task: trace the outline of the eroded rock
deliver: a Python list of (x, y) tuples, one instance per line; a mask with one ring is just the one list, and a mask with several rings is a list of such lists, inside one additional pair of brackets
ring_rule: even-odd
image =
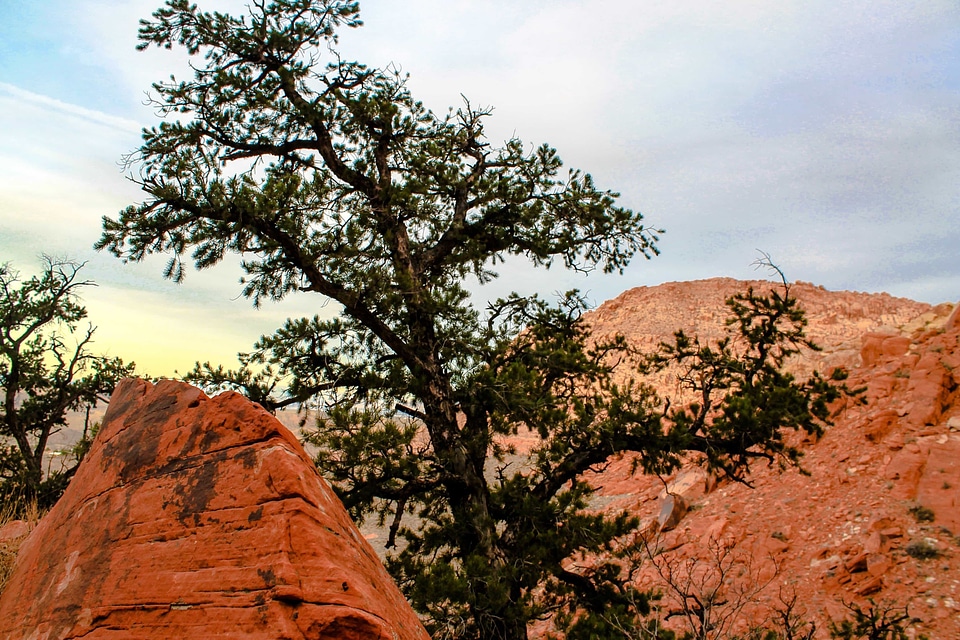
[(935, 512), (935, 522), (939, 525), (947, 528), (955, 534), (960, 534), (960, 436), (949, 436), (943, 435), (930, 445), (929, 451), (922, 474), (917, 483), (917, 502)]
[[(801, 463), (809, 475), (755, 464), (748, 479), (754, 488), (727, 482), (701, 496), (693, 460), (669, 479), (631, 475), (629, 465), (610, 464), (593, 482), (603, 493), (617, 509), (626, 504), (652, 531), (664, 564), (690, 562), (708, 572), (729, 563), (728, 577), (739, 589), (765, 584), (765, 576), (778, 575), (742, 613), (743, 632), (752, 624), (764, 624), (781, 603), (784, 584), (806, 605), (806, 616), (821, 629), (850, 614), (843, 602), (869, 603), (867, 598), (907, 606), (918, 617), (910, 632), (934, 638), (960, 638), (960, 609), (954, 593), (960, 558), (955, 552), (960, 523), (960, 305), (932, 306), (882, 295), (824, 291), (798, 282), (792, 289), (809, 315), (808, 333), (824, 350), (800, 355), (787, 366), (800, 377), (813, 370), (825, 373), (838, 363), (850, 370), (849, 387), (865, 391), (833, 406), (833, 424), (818, 441), (793, 440), (805, 452)], [(599, 335), (622, 333), (633, 343), (650, 350), (679, 327), (710, 341), (723, 333), (723, 298), (756, 283), (714, 280), (635, 289), (602, 306), (589, 319)], [(672, 490), (690, 491), (692, 509), (661, 532), (656, 526), (673, 512), (665, 503), (664, 482)], [(679, 402), (676, 374), (667, 373), (648, 381), (662, 394)], [(918, 557), (907, 549), (919, 539), (944, 552), (936, 557)], [(649, 568), (642, 584), (655, 588), (663, 584), (661, 576)], [(667, 595), (667, 606), (680, 606)]]
[(128, 638), (369, 639), (427, 639), (426, 632), (328, 485), (319, 476), (294, 436), (268, 413), (237, 394), (227, 393), (211, 399), (189, 385), (168, 380), (154, 385), (141, 380), (126, 380), (117, 388), (97, 439), (62, 499), (23, 543), (14, 573), (0, 601), (0, 637), (13, 639)]
[(667, 494), (661, 501), (660, 511), (658, 517), (659, 531), (667, 531), (676, 528), (688, 511), (688, 507), (684, 498), (679, 495), (673, 494)]

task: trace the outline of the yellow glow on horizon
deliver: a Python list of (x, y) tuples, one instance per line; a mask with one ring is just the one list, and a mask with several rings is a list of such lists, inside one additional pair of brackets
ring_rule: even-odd
[(237, 351), (250, 348), (250, 341), (244, 344), (227, 323), (217, 322), (203, 311), (181, 307), (177, 309), (164, 304), (161, 296), (140, 291), (125, 291), (122, 299), (98, 295), (88, 290), (83, 293), (90, 321), (97, 327), (92, 351), (136, 362), (139, 375), (173, 377), (177, 371), (181, 374), (188, 372), (196, 361), (229, 364), (235, 363)]
[(139, 290), (98, 287), (82, 290), (83, 304), (87, 307), (89, 321), (97, 327), (92, 352), (135, 362), (137, 374), (152, 377), (175, 377), (189, 372), (196, 362), (206, 362), (231, 368), (237, 367), (237, 353), (250, 350), (261, 335), (270, 333), (282, 324), (289, 311), (279, 306), (255, 310), (246, 299), (212, 301), (202, 304), (185, 296)]

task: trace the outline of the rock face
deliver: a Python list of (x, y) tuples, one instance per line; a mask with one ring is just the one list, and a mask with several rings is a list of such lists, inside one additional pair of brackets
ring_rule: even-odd
[(426, 632), (328, 485), (321, 479), (293, 435), (265, 411), (233, 392), (210, 398), (186, 384), (166, 381), (153, 385), (141, 380), (126, 380), (117, 388), (97, 439), (62, 499), (23, 543), (14, 573), (0, 601), (0, 638), (42, 640), (119, 638), (378, 639), (427, 639)]
[[(816, 623), (818, 638), (827, 638), (827, 620), (848, 616), (844, 601), (869, 606), (867, 599), (907, 607), (916, 620), (909, 637), (960, 638), (960, 311), (960, 305), (932, 306), (885, 295), (833, 292), (799, 282), (791, 287), (808, 314), (808, 332), (824, 351), (805, 353), (790, 365), (795, 371), (828, 370), (839, 364), (849, 368), (851, 388), (865, 387), (865, 403), (837, 403), (831, 426), (819, 441), (797, 441), (805, 453), (802, 463), (809, 475), (756, 465), (748, 478), (753, 488), (727, 482), (713, 483), (693, 464), (664, 479), (630, 474), (630, 459), (615, 460), (591, 480), (607, 509), (626, 509), (642, 519), (642, 530), (663, 554), (657, 557), (661, 572), (650, 569), (640, 577), (641, 585), (664, 590), (662, 574), (697, 567), (690, 590), (724, 584), (724, 603), (746, 603), (727, 631), (744, 634), (751, 625), (768, 622), (783, 597), (797, 596), (801, 616)], [(772, 284), (718, 279), (631, 290), (600, 307), (589, 319), (598, 334), (621, 332), (634, 343), (651, 347), (680, 328), (714, 339), (722, 334), (725, 298), (749, 285), (769, 288)], [(666, 531), (657, 533), (665, 507), (666, 493), (682, 494), (690, 508)], [(653, 381), (665, 396), (675, 393), (676, 382), (666, 379)], [(680, 607), (667, 589), (664, 605), (668, 611)]]
[[(623, 334), (636, 346), (652, 352), (661, 341), (669, 341), (678, 328), (712, 343), (725, 335), (725, 321), (731, 316), (724, 300), (751, 287), (759, 294), (775, 289), (780, 290), (781, 284), (765, 281), (739, 281), (728, 277), (687, 282), (672, 282), (652, 287), (634, 288), (607, 302), (586, 317), (596, 335)], [(790, 284), (790, 292), (798, 299), (808, 318), (807, 335), (824, 350), (815, 357), (796, 357), (791, 366), (796, 373), (808, 375), (813, 368), (825, 370), (839, 366), (851, 368), (859, 364), (862, 336), (868, 332), (901, 337), (899, 328), (912, 322), (921, 324), (937, 316), (930, 305), (884, 294), (830, 291), (810, 283), (796, 282)], [(652, 381), (664, 392), (676, 393), (675, 372), (667, 369)], [(881, 347), (888, 350), (904, 347), (902, 342), (893, 341)]]

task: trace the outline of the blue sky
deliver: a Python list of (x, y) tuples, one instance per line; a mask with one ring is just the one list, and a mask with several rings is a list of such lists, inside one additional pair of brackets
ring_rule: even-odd
[[(717, 276), (750, 278), (757, 249), (770, 253), (790, 277), (837, 289), (880, 291), (934, 303), (960, 300), (960, 8), (954, 0), (762, 2), (758, 0), (618, 1), (382, 0), (361, 3), (365, 27), (342, 35), (343, 55), (374, 65), (398, 64), (410, 74), (413, 93), (436, 112), (458, 104), (461, 96), (496, 109), (487, 129), (493, 143), (515, 135), (532, 144), (551, 142), (569, 165), (592, 173), (600, 186), (621, 191), (623, 205), (642, 211), (652, 224), (666, 228), (660, 258), (636, 261), (622, 278), (535, 272), (513, 262), (489, 294), (517, 287), (526, 292), (581, 287), (598, 303), (630, 287)], [(26, 272), (35, 268), (40, 251), (88, 260), (87, 275), (100, 284), (85, 295), (103, 350), (135, 360), (150, 374), (189, 370), (194, 360), (227, 361), (289, 315), (334, 312), (320, 300), (300, 297), (255, 311), (239, 295), (237, 264), (225, 264), (176, 286), (159, 278), (163, 259), (131, 267), (91, 250), (103, 215), (111, 215), (140, 197), (119, 166), (121, 156), (137, 147), (139, 128), (157, 121), (143, 101), (150, 84), (184, 68), (183, 53), (135, 50), (137, 21), (157, 8), (157, 1), (57, 0), (30, 3), (0, 0), (0, 257)], [(198, 2), (202, 8), (243, 11), (243, 1)]]

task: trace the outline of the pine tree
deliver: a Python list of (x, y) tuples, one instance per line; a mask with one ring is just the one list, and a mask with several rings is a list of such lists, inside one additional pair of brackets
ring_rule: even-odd
[[(738, 478), (751, 456), (791, 456), (778, 434), (781, 426), (816, 430), (833, 387), (802, 384), (775, 372), (777, 347), (797, 338), (793, 298), (745, 297), (738, 302), (751, 351), (734, 357), (732, 343), (708, 354), (684, 337), (662, 358), (702, 364), (713, 357), (716, 378), (708, 403), (693, 411), (671, 409), (642, 383), (616, 384), (612, 370), (635, 355), (622, 337), (593, 342), (581, 317), (586, 303), (575, 291), (554, 304), (516, 294), (479, 309), (467, 289), (468, 281), (490, 282), (507, 256), (523, 256), (534, 266), (619, 272), (636, 256), (654, 256), (659, 231), (646, 226), (640, 214), (617, 205), (618, 194), (597, 188), (589, 174), (565, 169), (556, 151), (548, 145), (529, 147), (516, 138), (496, 147), (483, 134), (490, 111), (468, 103), (439, 117), (412, 98), (404, 74), (342, 60), (336, 52), (336, 30), (360, 25), (358, 3), (335, 0), (253, 1), (245, 17), (203, 12), (185, 0), (169, 0), (140, 30), (141, 48), (183, 46), (194, 58), (194, 77), (154, 84), (160, 116), (174, 116), (145, 131), (142, 146), (133, 157), (146, 198), (105, 222), (99, 246), (130, 262), (158, 252), (171, 255), (165, 275), (179, 281), (188, 256), (198, 268), (212, 267), (230, 251), (243, 256), (244, 292), (254, 303), (300, 293), (340, 304), (338, 317), (291, 319), (273, 335), (261, 338), (239, 372), (200, 366), (193, 374), (214, 384), (242, 387), (267, 406), (321, 401), (325, 415), (312, 439), (321, 451), (317, 461), (355, 517), (378, 517), (391, 523), (391, 571), (437, 637), (526, 639), (528, 622), (565, 609), (585, 617), (621, 602), (640, 602), (615, 560), (599, 561), (589, 570), (574, 569), (569, 559), (609, 551), (638, 524), (629, 514), (602, 515), (585, 510), (592, 491), (583, 474), (622, 452), (636, 452), (645, 471), (674, 469), (685, 452), (703, 451), (710, 466)], [(543, 441), (523, 466), (510, 461), (503, 437), (531, 428)], [(286, 395), (277, 395), (276, 378), (284, 378)], [(757, 405), (774, 397), (777, 405), (769, 411)]]

